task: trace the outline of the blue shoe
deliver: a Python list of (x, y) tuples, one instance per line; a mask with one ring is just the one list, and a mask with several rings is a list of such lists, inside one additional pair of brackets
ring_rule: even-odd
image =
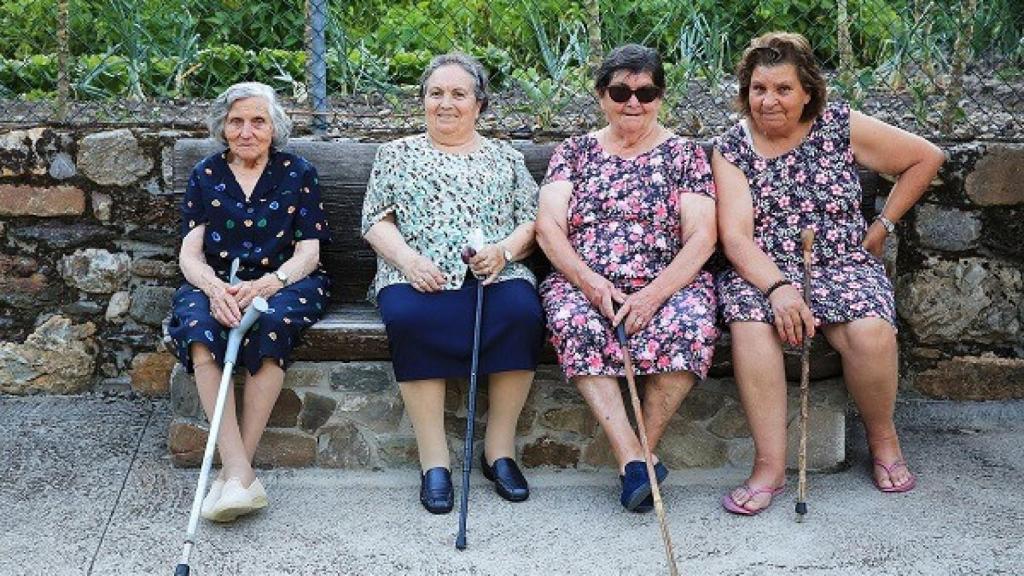
[[(627, 510), (640, 513), (650, 512), (654, 507), (651, 486), (644, 461), (632, 461), (626, 464), (624, 476), (620, 476), (623, 486), (620, 502)], [(656, 476), (659, 483), (667, 477), (669, 470), (660, 462), (654, 466)]]
[[(660, 487), (670, 471), (660, 461), (654, 467), (657, 479)], [(648, 512), (654, 508), (653, 493), (646, 498), (645, 498), (637, 508), (635, 512)]]
[(481, 453), (481, 469), (485, 478), (495, 483), (495, 491), (505, 499), (511, 502), (521, 502), (527, 500), (529, 496), (529, 489), (528, 484), (517, 464), (512, 458), (507, 457), (496, 459), (492, 465), (488, 465), (485, 456)]
[(421, 503), (426, 510), (434, 514), (447, 514), (453, 509), (454, 499), (450, 470), (443, 467), (435, 467), (422, 474), (421, 482), (420, 499)]

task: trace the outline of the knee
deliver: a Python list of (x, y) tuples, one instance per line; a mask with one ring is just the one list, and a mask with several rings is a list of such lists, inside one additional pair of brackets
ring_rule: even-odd
[(895, 332), (889, 323), (880, 319), (874, 319), (870, 321), (862, 321), (848, 326), (841, 351), (844, 355), (850, 354), (854, 357), (867, 358), (879, 358), (896, 353), (897, 347)]
[(194, 366), (197, 367), (214, 363), (215, 361), (209, 348), (204, 344), (197, 342), (192, 342), (189, 347), (189, 353)]

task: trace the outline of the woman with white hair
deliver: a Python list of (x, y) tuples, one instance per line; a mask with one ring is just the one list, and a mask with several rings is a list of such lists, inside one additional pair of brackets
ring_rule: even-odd
[[(328, 299), (329, 278), (319, 265), (320, 243), (331, 239), (320, 196), (316, 169), (304, 159), (280, 150), (288, 141), (291, 123), (269, 85), (250, 82), (232, 85), (213, 102), (208, 123), (211, 136), (227, 148), (200, 161), (192, 171), (182, 203), (180, 266), (186, 281), (175, 295), (170, 330), (177, 356), (188, 371), (193, 373), (206, 415), (212, 415), (221, 376), (229, 329), (238, 325), (247, 306), (257, 296), (267, 299), (270, 308), (249, 332), (239, 352), (240, 362), (247, 370), (241, 424), (236, 414), (233, 390), (229, 390), (217, 443), (223, 467), (203, 503), (202, 517), (223, 523), (268, 505), (267, 496), (252, 467), (252, 458), (282, 386), (289, 356), (302, 331), (320, 318)], [(237, 258), (239, 284), (229, 285), (230, 267)]]

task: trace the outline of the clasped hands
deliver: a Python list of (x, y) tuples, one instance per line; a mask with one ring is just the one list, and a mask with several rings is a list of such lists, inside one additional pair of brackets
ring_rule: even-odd
[[(623, 324), (628, 335), (641, 331), (648, 325), (667, 298), (667, 294), (663, 296), (653, 284), (649, 284), (637, 292), (628, 295), (620, 290), (606, 278), (595, 272), (589, 271), (583, 275), (581, 288), (587, 298), (600, 313), (611, 321), (613, 327)], [(615, 311), (615, 304), (620, 306)]]
[(269, 274), (255, 280), (241, 282), (235, 285), (231, 285), (218, 279), (204, 291), (209, 299), (211, 315), (222, 325), (231, 328), (238, 326), (245, 310), (256, 296), (268, 299), (283, 287), (280, 281), (274, 276)]
[[(434, 262), (429, 257), (417, 253), (408, 263), (400, 267), (401, 271), (409, 281), (413, 288), (420, 292), (430, 293), (442, 290), (446, 282), (445, 276)], [(483, 278), (482, 285), (488, 285), (494, 282), (507, 264), (501, 247), (496, 244), (487, 244), (473, 254), (465, 257), (472, 273), (479, 278)]]

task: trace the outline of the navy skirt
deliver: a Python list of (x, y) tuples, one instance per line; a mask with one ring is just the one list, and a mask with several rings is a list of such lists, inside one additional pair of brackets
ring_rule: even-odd
[[(477, 288), (478, 280), (469, 276), (459, 290), (444, 290), (434, 293), (420, 293), (407, 283), (388, 285), (378, 293), (378, 305), (387, 333), (396, 380), (400, 382), (437, 378), (468, 377), (470, 373)], [(481, 341), (478, 375), (517, 370), (535, 370), (543, 342), (544, 316), (536, 290), (527, 280), (513, 279), (485, 286), (481, 328)]]

